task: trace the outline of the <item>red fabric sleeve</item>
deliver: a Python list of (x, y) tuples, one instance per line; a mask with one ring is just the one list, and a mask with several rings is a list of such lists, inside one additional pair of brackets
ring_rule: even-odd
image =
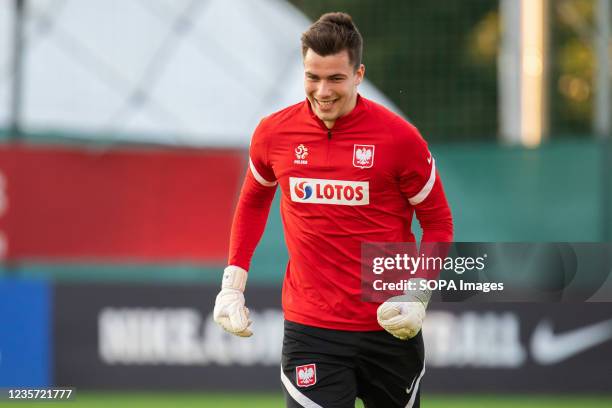
[[(413, 163), (412, 171), (406, 171), (408, 182), (403, 185), (407, 187), (402, 189), (406, 198), (414, 208), (416, 216), (423, 232), (419, 249), (419, 254), (429, 258), (444, 258), (448, 255), (453, 237), (453, 223), (451, 211), (447, 201), (439, 174), (435, 166), (435, 160), (429, 151), (423, 139), (419, 137), (411, 150)], [(418, 276), (430, 279), (437, 279), (441, 270), (433, 269), (429, 270), (424, 269), (417, 272)]]
[(414, 208), (423, 232), (422, 242), (451, 242), (453, 238), (453, 224), (452, 217), (439, 175), (435, 167), (435, 160), (429, 151), (427, 144), (415, 127), (403, 121), (396, 129), (398, 147), (396, 151), (398, 155), (396, 160), (399, 172), (400, 188), (406, 198)]
[[(450, 250), (450, 246), (453, 239), (453, 224), (451, 212), (447, 202), (439, 176), (436, 172), (436, 180), (432, 189), (426, 199), (420, 203), (414, 206), (416, 216), (423, 231), (419, 252), (423, 256), (430, 258), (446, 258)], [(424, 269), (418, 272), (418, 276), (430, 279), (438, 279), (441, 270), (436, 269)]]
[(248, 271), (254, 251), (263, 234), (272, 202), (276, 189), (276, 185), (272, 187), (262, 185), (255, 179), (250, 169), (248, 169), (241, 191), (237, 206), (234, 215), (231, 231), (228, 264), (238, 266)]
[(436, 180), (431, 191), (425, 200), (415, 206), (415, 212), (423, 231), (422, 242), (452, 242), (453, 238), (453, 222), (451, 212), (438, 174), (436, 174)]

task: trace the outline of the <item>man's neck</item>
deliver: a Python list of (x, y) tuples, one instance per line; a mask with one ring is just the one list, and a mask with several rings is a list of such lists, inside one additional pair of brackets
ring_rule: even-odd
[(332, 129), (335, 123), (335, 120), (331, 121), (326, 121), (324, 120), (323, 122), (328, 129)]
[[(349, 114), (355, 109), (357, 101), (357, 94), (355, 94), (350, 103), (347, 111), (339, 116), (339, 118), (345, 116)], [(326, 121), (324, 119), (323, 122), (328, 129), (332, 129), (334, 126), (338, 118), (330, 121)]]

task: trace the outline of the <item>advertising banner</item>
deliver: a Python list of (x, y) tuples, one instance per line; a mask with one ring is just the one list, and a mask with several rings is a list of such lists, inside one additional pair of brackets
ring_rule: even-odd
[(51, 369), (50, 352), (51, 343), (50, 328), (51, 308), (50, 289), (46, 282), (0, 279), (0, 388), (7, 387), (42, 387), (50, 385), (51, 379)]
[(280, 288), (252, 288), (249, 304), (256, 334), (249, 338), (239, 338), (224, 332), (212, 321), (212, 309), (219, 286), (183, 285), (93, 285), (57, 285), (55, 293), (54, 325), (55, 339), (55, 381), (59, 384), (70, 384), (78, 388), (113, 389), (160, 389), (265, 390), (274, 389), (278, 383), (283, 325), (280, 307)]
[(152, 148), (83, 148), (31, 146), (0, 146), (0, 258), (46, 261), (149, 262), (193, 261), (223, 263), (226, 257), (232, 213), (246, 166), (246, 152), (236, 149), (199, 150), (193, 149), (164, 150)]
[[(190, 285), (58, 285), (55, 294), (54, 330), (55, 382), (80, 388), (103, 389), (192, 389), (216, 391), (280, 390), (279, 368), (282, 343), (283, 323), (280, 307), (280, 288), (249, 287), (246, 300), (251, 311), (254, 335), (249, 338), (239, 338), (223, 332), (212, 320), (212, 310), (218, 287)], [(564, 304), (506, 303), (434, 303), (430, 307), (423, 331), (427, 350), (427, 374), (422, 382), (425, 392), (609, 392), (609, 363), (612, 359), (612, 314), (608, 303)]]

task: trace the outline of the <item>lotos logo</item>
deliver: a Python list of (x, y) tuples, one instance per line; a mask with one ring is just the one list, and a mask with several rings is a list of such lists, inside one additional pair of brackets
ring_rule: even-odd
[(348, 205), (352, 206), (369, 205), (369, 182), (365, 181), (354, 181), (300, 178), (290, 177), (290, 190), (291, 200), (295, 202), (314, 204)]
[(311, 186), (304, 181), (297, 183), (293, 188), (294, 188), (295, 195), (300, 199), (305, 200), (309, 199), (312, 195), (313, 190)]
[(308, 365), (296, 366), (296, 382), (297, 386), (302, 387), (306, 387), (314, 385), (316, 382), (316, 364), (306, 364)]

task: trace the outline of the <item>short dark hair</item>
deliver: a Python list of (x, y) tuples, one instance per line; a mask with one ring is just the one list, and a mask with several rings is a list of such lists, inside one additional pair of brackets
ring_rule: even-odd
[(302, 48), (302, 56), (304, 57), (308, 49), (312, 49), (317, 55), (326, 56), (336, 54), (346, 49), (348, 51), (349, 59), (355, 70), (360, 66), (362, 57), (363, 39), (358, 29), (354, 23), (350, 15), (342, 12), (333, 12), (324, 14), (303, 33), (301, 38)]

